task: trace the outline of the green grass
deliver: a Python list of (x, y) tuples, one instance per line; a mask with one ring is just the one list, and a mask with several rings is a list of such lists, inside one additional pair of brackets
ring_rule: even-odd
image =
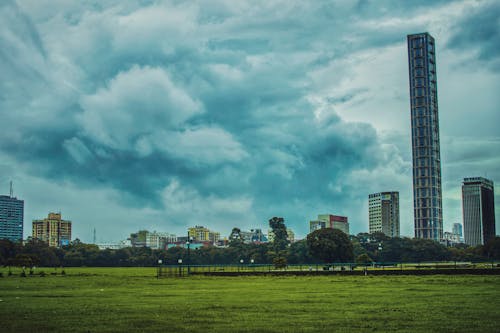
[[(66, 275), (19, 277), (17, 270), (8, 278), (6, 269), (1, 269), (5, 276), (0, 279), (0, 332), (373, 332), (498, 332), (500, 328), (500, 276), (395, 276), (241, 277), (201, 277), (156, 279), (154, 268), (65, 268)], [(48, 275), (54, 269), (43, 269)]]

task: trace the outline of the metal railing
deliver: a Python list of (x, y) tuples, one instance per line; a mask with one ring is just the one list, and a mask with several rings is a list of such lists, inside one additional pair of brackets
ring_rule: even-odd
[(211, 275), (236, 275), (240, 274), (250, 275), (255, 274), (274, 273), (279, 274), (288, 273), (292, 274), (297, 273), (303, 274), (320, 272), (345, 273), (353, 272), (353, 274), (376, 272), (381, 271), (404, 271), (412, 273), (408, 271), (436, 270), (491, 269), (500, 269), (500, 262), (457, 262), (424, 262), (410, 263), (388, 262), (376, 262), (363, 264), (357, 263), (337, 263), (315, 264), (292, 264), (281, 267), (277, 267), (272, 264), (240, 264), (210, 265), (159, 265), (157, 268), (157, 277), (181, 277), (200, 274)]

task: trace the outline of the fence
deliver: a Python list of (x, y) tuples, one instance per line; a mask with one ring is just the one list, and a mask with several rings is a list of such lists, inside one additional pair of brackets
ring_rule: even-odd
[(263, 275), (267, 274), (282, 275), (307, 275), (311, 274), (322, 275), (331, 274), (356, 275), (401, 275), (444, 274), (500, 274), (500, 262), (484, 262), (480, 263), (468, 262), (423, 262), (421, 263), (374, 263), (368, 264), (346, 263), (314, 264), (300, 264), (288, 265), (282, 268), (278, 268), (271, 264), (243, 264), (221, 265), (161, 265), (157, 267), (157, 277), (185, 277), (191, 275), (226, 275), (230, 276), (239, 275)]

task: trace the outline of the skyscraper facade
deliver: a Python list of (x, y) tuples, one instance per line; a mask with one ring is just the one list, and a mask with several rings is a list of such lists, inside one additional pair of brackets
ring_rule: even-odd
[(452, 234), (456, 235), (461, 238), (463, 235), (463, 233), (462, 224), (458, 223), (454, 223), (453, 226), (452, 230)]
[(381, 193), (369, 194), (369, 233), (381, 232), (390, 237), (400, 237), (400, 226), (399, 203), (399, 192), (379, 192)]
[(414, 220), (415, 238), (432, 239), (438, 241), (442, 239), (443, 235), (442, 204), (441, 170), (439, 128), (435, 50), (435, 40), (429, 33), (420, 33), (407, 36), (411, 114), (413, 174)]
[(4, 195), (0, 195), (0, 239), (7, 239), (14, 242), (18, 242), (22, 241), (23, 237), (24, 206), (24, 200), (19, 200), (11, 195), (9, 196)]
[(476, 177), (472, 178), (465, 178), (463, 182), (462, 191), (463, 219), (464, 240), (466, 244), (474, 246), (485, 244), (489, 239), (494, 238), (496, 233), (495, 222), (494, 191), (493, 181), (481, 177)]

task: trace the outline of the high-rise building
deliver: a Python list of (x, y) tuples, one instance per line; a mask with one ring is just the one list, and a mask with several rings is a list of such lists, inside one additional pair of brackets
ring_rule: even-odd
[(71, 240), (72, 221), (62, 220), (61, 213), (49, 213), (47, 218), (40, 220), (33, 220), (32, 225), (32, 237), (40, 240), (46, 242), (50, 246), (54, 247), (58, 247), (68, 245)]
[(399, 197), (399, 192), (379, 192), (381, 193), (369, 194), (369, 233), (381, 232), (390, 237), (399, 237), (400, 235)]
[(463, 182), (462, 191), (463, 218), (464, 240), (466, 244), (474, 246), (484, 244), (496, 235), (495, 222), (494, 191), (494, 186), (492, 181), (481, 177), (475, 177), (473, 178), (465, 178)]
[(457, 235), (460, 239), (463, 235), (462, 226), (462, 224), (458, 223), (454, 223), (453, 226), (452, 230), (452, 234)]
[(9, 196), (4, 195), (0, 195), (0, 239), (7, 239), (14, 242), (18, 242), (22, 241), (23, 237), (24, 208), (24, 201), (12, 196), (12, 190)]
[(320, 229), (325, 228), (329, 228), (338, 229), (349, 235), (349, 227), (348, 218), (343, 216), (339, 216), (328, 214), (319, 214), (317, 220), (309, 221), (310, 227), (310, 232)]
[(443, 236), (442, 203), (441, 172), (439, 128), (435, 50), (435, 40), (429, 33), (420, 33), (407, 36), (411, 114), (413, 173), (414, 223), (415, 237), (439, 241)]

